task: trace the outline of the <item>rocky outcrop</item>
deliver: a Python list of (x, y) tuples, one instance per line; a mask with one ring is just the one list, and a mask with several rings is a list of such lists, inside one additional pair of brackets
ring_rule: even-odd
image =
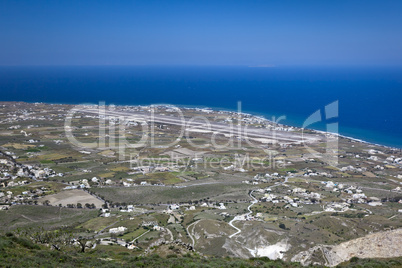
[(326, 265), (331, 267), (335, 266), (352, 258), (352, 257), (365, 258), (390, 258), (402, 256), (402, 228), (395, 230), (380, 232), (372, 234), (345, 242), (335, 246), (323, 245), (319, 245), (297, 254), (291, 260), (294, 262), (299, 262), (303, 265), (316, 264)]

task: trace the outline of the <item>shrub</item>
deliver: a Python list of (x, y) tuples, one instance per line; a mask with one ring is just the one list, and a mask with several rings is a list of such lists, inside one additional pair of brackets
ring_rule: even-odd
[(21, 238), (13, 236), (11, 239), (14, 242), (26, 248), (31, 249), (40, 249), (40, 247), (29, 240), (24, 238)]
[(359, 260), (359, 258), (357, 257), (352, 257), (350, 260), (350, 262), (358, 262)]

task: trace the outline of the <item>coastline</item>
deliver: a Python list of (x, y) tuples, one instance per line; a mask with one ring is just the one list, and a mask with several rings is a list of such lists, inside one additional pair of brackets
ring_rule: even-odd
[[(204, 106), (197, 106), (177, 104), (165, 104), (162, 103), (158, 104), (150, 104), (146, 105), (142, 104), (132, 104), (128, 105), (122, 104), (113, 104), (114, 106), (121, 107), (139, 107), (162, 106), (162, 107), (175, 106), (183, 109), (194, 110), (209, 110), (215, 112), (231, 113), (238, 114), (237, 111), (225, 108)], [(388, 149), (393, 150), (402, 150), (402, 146), (399, 148), (395, 146), (390, 146), (378, 143), (372, 142), (367, 141), (363, 139), (337, 133), (330, 132), (311, 128), (304, 128), (307, 130), (322, 134), (333, 135), (356, 142), (377, 146)], [(4, 103), (24, 103), (37, 104), (60, 105), (73, 105), (71, 106), (80, 105), (91, 105), (98, 106), (98, 104), (88, 103), (75, 104), (73, 103), (62, 103), (42, 102), (16, 101), (1, 101)], [(268, 121), (269, 122), (274, 123), (273, 121), (266, 118), (266, 116), (259, 114), (254, 114), (251, 112), (240, 112), (241, 115), (249, 116)], [(292, 125), (280, 123), (282, 125), (287, 127), (291, 127), (302, 130), (303, 128)]]
[[(337, 133), (336, 133), (320, 130), (309, 128), (304, 128), (307, 130), (316, 132), (322, 134), (326, 134), (333, 135), (346, 139), (353, 141), (381, 147), (393, 150), (402, 150), (402, 148), (395, 147), (381, 144), (372, 142), (366, 141), (362, 139), (356, 138), (349, 136)], [(208, 109), (215, 112), (216, 112), (238, 113), (235, 111), (228, 110), (222, 109), (218, 109), (210, 107), (206, 107), (204, 108), (198, 108), (199, 109)], [(241, 112), (241, 114), (254, 117), (268, 121), (273, 123), (274, 122), (268, 119), (263, 115), (259, 115), (253, 114), (248, 112), (248, 113)], [(279, 124), (288, 127), (294, 127), (292, 128), (303, 129), (301, 128), (296, 126), (285, 124)], [(177, 105), (179, 107), (186, 109), (198, 109), (196, 108)], [(126, 105), (121, 105), (124, 106), (128, 106)]]

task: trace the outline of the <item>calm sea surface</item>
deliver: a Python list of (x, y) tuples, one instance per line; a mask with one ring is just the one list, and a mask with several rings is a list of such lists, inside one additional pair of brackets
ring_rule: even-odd
[(0, 67), (0, 101), (17, 101), (77, 104), (104, 101), (108, 104), (127, 105), (170, 104), (188, 106), (209, 107), (228, 110), (236, 110), (238, 101), (242, 102), (243, 111), (271, 118), (286, 115), (286, 120), (280, 122), (300, 127), (309, 115), (335, 101), (339, 101), (339, 117), (308, 126), (316, 129), (325, 130), (325, 123), (339, 122), (340, 134), (384, 145), (402, 148), (402, 68), (374, 67), (370, 68), (350, 67), (346, 68), (314, 67), (251, 68), (247, 67), (118, 67), (114, 66), (102, 67), (78, 67)]

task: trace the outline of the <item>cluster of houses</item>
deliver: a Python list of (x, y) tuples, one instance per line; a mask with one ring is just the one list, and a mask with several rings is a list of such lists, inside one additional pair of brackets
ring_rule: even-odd
[(282, 179), (286, 179), (288, 177), (280, 175), (280, 174), (276, 172), (271, 174), (267, 173), (264, 175), (258, 174), (254, 176), (252, 180), (245, 180), (241, 182), (247, 184), (257, 185), (261, 183), (267, 183), (276, 180)]
[(9, 190), (8, 191), (0, 192), (0, 203), (5, 203), (13, 205), (20, 204), (38, 204), (38, 203), (37, 199), (41, 196), (43, 196), (47, 194), (47, 193), (51, 191), (45, 187), (39, 187), (36, 189), (32, 189), (28, 191), (24, 191), (20, 194), (16, 194)]
[(173, 166), (168, 167), (159, 165), (160, 166), (155, 165), (152, 165), (148, 166), (144, 166), (132, 167), (132, 172), (129, 173), (132, 174), (136, 174), (140, 173), (144, 175), (148, 173), (155, 172), (168, 172), (172, 171)]
[[(268, 128), (272, 130), (283, 131), (295, 131), (297, 128), (276, 123), (277, 122), (270, 121), (263, 117), (251, 115), (252, 114), (241, 113), (231, 112), (219, 111), (218, 114), (225, 114), (228, 116), (222, 121), (225, 123), (232, 123), (235, 121), (239, 121), (243, 123), (245, 125), (262, 126), (266, 128)], [(204, 112), (206, 111), (201, 111)]]
[[(134, 249), (138, 248), (134, 243), (141, 235), (132, 241), (128, 242), (121, 238), (102, 238), (99, 240), (99, 244), (104, 245), (112, 245), (116, 244), (127, 248), (128, 249)], [(120, 227), (110, 228), (109, 230), (109, 234), (112, 235), (120, 235), (128, 232), (128, 228), (123, 226), (118, 226)], [(156, 224), (157, 223), (152, 221), (150, 222), (143, 222), (142, 225), (144, 227), (150, 228), (155, 231), (162, 231), (166, 230), (162, 227)], [(146, 233), (149, 232), (148, 230)]]
[(350, 203), (343, 202), (339, 203), (333, 202), (335, 203), (330, 203), (325, 206), (324, 211), (329, 212), (344, 212), (350, 209)]
[[(64, 188), (65, 190), (81, 188), (81, 189), (90, 188), (95, 185), (97, 186), (104, 185), (113, 185), (117, 184), (113, 181), (114, 180), (101, 178), (95, 177), (94, 177), (90, 179), (82, 179), (78, 181), (72, 182), (68, 182), (72, 185), (67, 186)], [(87, 173), (91, 172), (89, 171), (85, 172)]]
[(0, 152), (0, 189), (5, 187), (5, 191), (0, 191), (0, 203), (17, 204), (37, 204), (36, 198), (47, 194), (46, 193), (50, 191), (45, 187), (41, 187), (22, 192), (17, 194), (13, 193), (11, 189), (7, 189), (10, 187), (27, 185), (33, 182), (42, 180), (57, 176), (63, 177), (65, 175), (61, 173), (57, 173), (53, 170), (49, 168), (44, 168), (31, 165), (25, 165), (17, 162), (10, 152)]
[(242, 172), (247, 172), (247, 170), (241, 167), (237, 167), (237, 166), (232, 164), (232, 165), (225, 167), (222, 168), (225, 170), (229, 170), (241, 172), (244, 173)]
[(367, 168), (365, 167), (354, 167), (350, 165), (345, 167), (340, 168), (340, 171), (343, 172), (350, 171), (356, 173), (361, 173), (367, 171)]
[(123, 233), (127, 231), (127, 227), (119, 226), (121, 227), (111, 228), (109, 229), (109, 233), (112, 234), (119, 234)]
[(127, 181), (123, 181), (122, 184), (125, 187), (131, 187), (140, 185), (141, 186), (153, 185), (156, 186), (164, 186), (164, 184), (162, 183), (150, 183), (146, 181), (142, 181), (138, 184), (134, 182), (133, 183), (133, 179), (124, 179)]
[[(126, 205), (128, 206), (123, 206), (119, 208), (119, 212), (127, 213), (136, 212), (140, 212), (140, 213), (145, 211), (144, 209), (140, 208), (135, 208), (134, 205)], [(110, 209), (106, 208), (102, 208), (100, 209), (101, 215), (99, 216), (104, 217), (111, 217), (112, 215)], [(132, 219), (131, 217), (130, 220)]]
[[(59, 114), (55, 113), (45, 113), (48, 111), (44, 110), (41, 110), (42, 114), (37, 114), (35, 110), (33, 109), (19, 109), (19, 110), (12, 112), (7, 113), (7, 117), (2, 119), (1, 123), (12, 123), (24, 121), (29, 121), (33, 120), (37, 121), (58, 120), (64, 120), (64, 118), (59, 116)], [(14, 125), (7, 128), (10, 129), (18, 129), (22, 127), (19, 125)]]
[(87, 188), (91, 188), (91, 186), (99, 186), (104, 185), (108, 186), (113, 185), (118, 185), (126, 187), (143, 186), (153, 185), (154, 186), (164, 186), (164, 184), (162, 183), (151, 183), (146, 181), (142, 181), (139, 183), (135, 183), (133, 179), (129, 178), (117, 182), (110, 179), (107, 179), (94, 177), (91, 179), (82, 179), (78, 181), (74, 182), (70, 182), (72, 185), (67, 186), (63, 189), (72, 189), (83, 188), (81, 189)]
[(24, 165), (15, 161), (11, 154), (6, 152), (7, 153), (0, 152), (0, 187), (6, 187), (4, 181), (14, 180), (21, 178), (26, 178), (34, 180), (44, 180), (42, 179), (58, 176), (65, 176), (61, 173), (57, 173), (49, 168), (42, 168), (37, 166), (29, 165)]
[(375, 197), (367, 197), (359, 187), (353, 185), (349, 186), (342, 184), (338, 184), (331, 181), (326, 181), (328, 182), (322, 182), (327, 190), (334, 192), (346, 193), (348, 196), (344, 199), (347, 204), (355, 203), (362, 204), (367, 204), (371, 206), (381, 206), (382, 204), (379, 198)]
[(401, 157), (397, 157), (390, 155), (392, 156), (390, 156), (387, 158), (386, 159), (387, 163), (389, 163), (402, 164), (402, 159)]
[(266, 188), (268, 189), (260, 189), (266, 192), (265, 193), (264, 195), (261, 199), (262, 202), (271, 202), (274, 204), (282, 202), (287, 204), (293, 207), (302, 207), (302, 204), (312, 204), (318, 201), (321, 197), (320, 193), (309, 192), (305, 189), (301, 188), (294, 188), (293, 190), (289, 190), (287, 191), (293, 195), (303, 197), (303, 198), (296, 197), (292, 197), (287, 195), (282, 196), (276, 195), (271, 193), (271, 188)]
[[(350, 153), (346, 155), (352, 156), (359, 159), (364, 159), (373, 161), (377, 162), (381, 162), (381, 164), (374, 165), (374, 169), (380, 170), (384, 170), (386, 168), (394, 168), (395, 166), (402, 165), (402, 157), (397, 157), (393, 155), (391, 155), (385, 158), (385, 159), (379, 156), (379, 155), (383, 155), (384, 153), (378, 150), (370, 149), (368, 152), (369, 155), (352, 154)], [(349, 167), (344, 168), (343, 171), (348, 171), (363, 172), (367, 170), (363, 168), (360, 169), (349, 166)]]
[(305, 177), (311, 177), (318, 176), (332, 178), (333, 176), (332, 174), (325, 172), (316, 172), (312, 170), (308, 169), (308, 171), (307, 169), (303, 175)]

